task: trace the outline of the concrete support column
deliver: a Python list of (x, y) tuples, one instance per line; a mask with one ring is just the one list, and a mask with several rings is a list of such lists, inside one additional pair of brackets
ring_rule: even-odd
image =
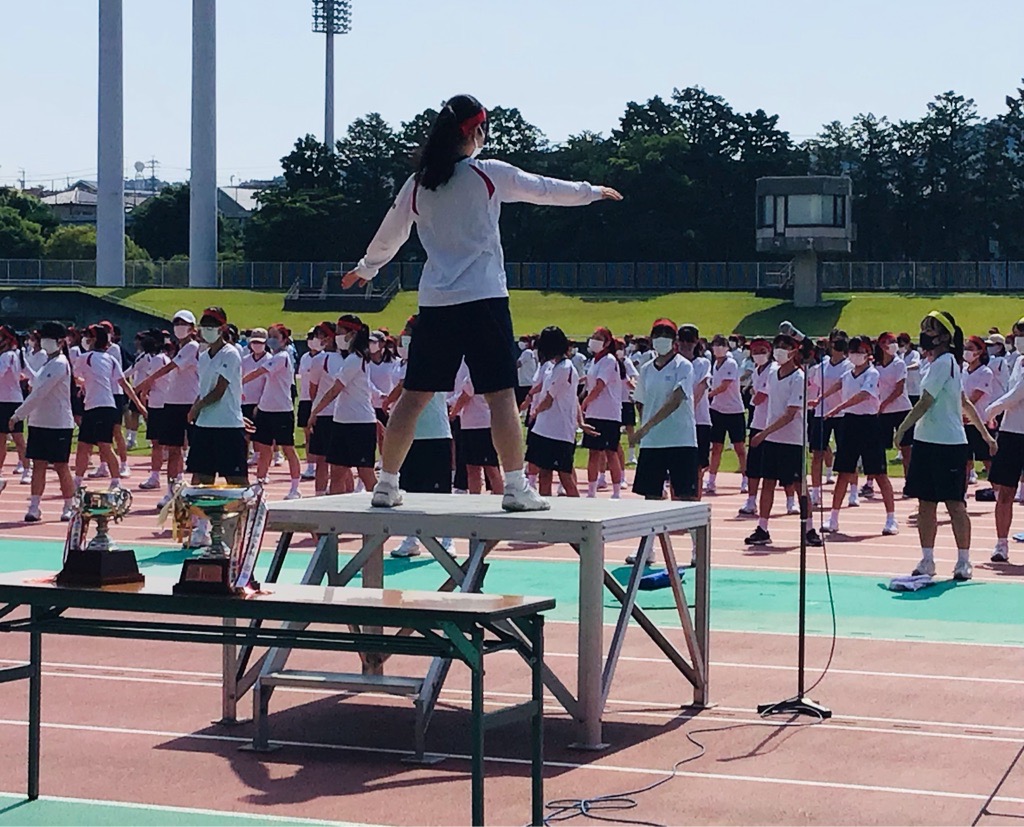
[(123, 100), (123, 27), (122, 0), (99, 0), (98, 99), (98, 167), (96, 268), (98, 286), (125, 286), (125, 256), (124, 241), (125, 219), (124, 205)]
[(799, 307), (813, 307), (820, 303), (820, 289), (818, 275), (817, 256), (815, 251), (811, 250), (796, 254), (794, 261), (794, 306)]
[(216, 64), (216, 0), (193, 0), (191, 160), (190, 196), (189, 285), (193, 287), (217, 287), (217, 247)]

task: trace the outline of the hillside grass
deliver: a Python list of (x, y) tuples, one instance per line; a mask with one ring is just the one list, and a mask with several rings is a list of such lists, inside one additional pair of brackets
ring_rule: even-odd
[[(790, 303), (737, 292), (683, 292), (653, 295), (617, 294), (586, 296), (520, 290), (511, 292), (511, 306), (517, 333), (537, 332), (547, 325), (557, 324), (569, 334), (584, 337), (597, 326), (608, 326), (615, 334), (646, 332), (655, 318), (666, 316), (678, 322), (696, 322), (704, 335), (736, 331), (747, 334), (776, 332), (779, 323), (787, 318), (808, 334), (820, 335), (838, 326), (852, 335), (863, 333), (875, 335), (885, 330), (917, 332), (921, 317), (934, 308), (951, 311), (967, 334), (984, 333), (994, 324), (1007, 333), (1013, 322), (1024, 315), (1024, 296), (969, 293), (923, 296), (895, 293), (826, 294), (827, 306), (797, 310)], [(298, 333), (326, 318), (334, 318), (334, 313), (283, 312), (283, 292), (178, 288), (127, 289), (93, 288), (88, 292), (126, 301), (170, 320), (176, 310), (187, 307), (197, 313), (207, 305), (223, 305), (231, 321), (244, 329), (281, 321)], [(371, 327), (385, 326), (395, 332), (416, 308), (416, 292), (400, 292), (384, 312), (362, 316)]]

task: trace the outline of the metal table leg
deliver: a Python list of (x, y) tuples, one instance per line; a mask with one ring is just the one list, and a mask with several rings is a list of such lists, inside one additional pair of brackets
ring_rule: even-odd
[(471, 690), (472, 722), (471, 729), (472, 825), (484, 825), (484, 680), (483, 635), (482, 629), (475, 627), (471, 636), (472, 645), (476, 655), (474, 664), (469, 664), (471, 669)]
[(40, 608), (33, 606), (30, 613), (32, 625), (30, 633), (29, 715), (28, 736), (28, 800), (36, 800), (39, 796), (40, 746), (41, 730), (41, 698), (42, 634), (37, 627), (43, 613)]
[(543, 707), (544, 673), (543, 669), (544, 655), (544, 617), (538, 614), (533, 620), (531, 630), (532, 657), (530, 662), (532, 675), (532, 699), (535, 707), (531, 722), (532, 747), (531, 764), (531, 802), (532, 824), (538, 827), (543, 824), (544, 809), (543, 744), (543, 722), (544, 712)]
[(571, 746), (581, 749), (596, 750), (604, 748), (608, 745), (602, 742), (602, 717), (603, 626), (604, 542), (599, 533), (594, 533), (580, 545), (578, 652), (578, 703), (579, 739)]
[(702, 661), (703, 686), (694, 690), (694, 705), (702, 708), (711, 705), (709, 690), (709, 673), (710, 657), (709, 653), (710, 633), (709, 611), (710, 605), (710, 571), (711, 531), (710, 524), (696, 529), (697, 551), (695, 578), (695, 596), (694, 629), (699, 649), (699, 656)]

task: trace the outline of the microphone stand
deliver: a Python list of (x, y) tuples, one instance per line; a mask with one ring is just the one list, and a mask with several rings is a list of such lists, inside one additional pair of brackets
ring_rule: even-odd
[[(803, 429), (800, 491), (799, 500), (801, 525), (800, 530), (798, 636), (797, 692), (795, 696), (777, 702), (757, 705), (758, 715), (764, 716), (781, 714), (806, 715), (822, 720), (831, 718), (832, 710), (805, 696), (806, 676), (806, 591), (807, 569), (807, 526), (811, 513), (807, 483), (808, 441), (808, 428), (806, 420)], [(807, 410), (809, 370), (814, 366), (814, 354), (812, 349), (809, 355), (801, 358), (803, 373), (803, 409), (806, 415)], [(824, 365), (820, 364), (822, 378), (818, 404), (823, 404), (824, 386)]]

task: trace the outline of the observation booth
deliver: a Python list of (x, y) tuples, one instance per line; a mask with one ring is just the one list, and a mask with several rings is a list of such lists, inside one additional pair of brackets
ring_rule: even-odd
[(850, 178), (843, 176), (789, 176), (759, 178), (756, 183), (756, 252), (794, 256), (787, 268), (787, 280), (792, 282), (794, 306), (811, 307), (821, 303), (821, 291), (817, 263), (819, 253), (850, 253), (853, 236), (851, 216), (852, 183)]

